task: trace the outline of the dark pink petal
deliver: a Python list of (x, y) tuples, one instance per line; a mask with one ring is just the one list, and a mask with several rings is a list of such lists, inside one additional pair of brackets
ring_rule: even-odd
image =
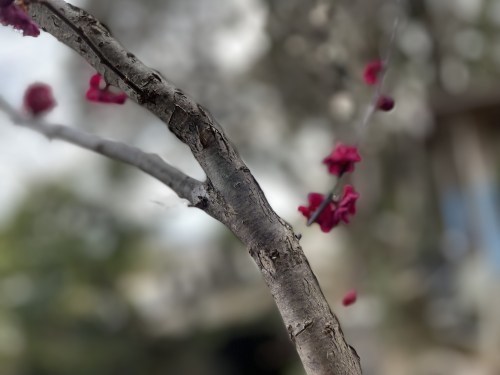
[(354, 289), (350, 290), (343, 296), (342, 303), (344, 306), (349, 306), (355, 303), (357, 299), (357, 291)]
[(363, 76), (364, 82), (368, 85), (375, 85), (379, 80), (379, 76), (383, 68), (383, 64), (381, 60), (377, 59), (367, 63), (364, 69)]
[(308, 196), (308, 206), (299, 206), (298, 210), (305, 216), (309, 219), (310, 217), (314, 212), (316, 208), (320, 205), (324, 198), (325, 197), (321, 194), (317, 193), (309, 193)]
[(357, 147), (345, 145), (341, 143), (338, 143), (335, 148), (330, 155), (324, 158), (323, 163), (327, 165), (329, 173), (330, 173), (339, 177), (346, 172), (352, 172), (354, 169), (354, 164), (362, 160), (358, 152)]
[(359, 195), (351, 185), (345, 185), (344, 190), (342, 198), (338, 204), (336, 209), (334, 213), (334, 216), (337, 221), (343, 221), (346, 223), (350, 223), (350, 217), (356, 213), (356, 202), (359, 197)]
[(22, 8), (11, 2), (10, 5), (8, 1), (2, 1), (2, 5), (0, 8), (0, 23), (6, 26), (11, 26), (23, 32), (23, 36), (29, 36), (36, 37), (41, 33), (38, 27), (31, 19)]
[[(315, 221), (320, 227), (323, 232), (328, 232), (334, 227), (338, 224), (338, 220), (334, 216), (335, 206), (333, 202), (330, 202)], [(317, 193), (310, 193), (308, 196), (308, 206), (300, 206), (298, 209), (308, 220), (325, 199), (324, 195)]]
[(382, 95), (378, 98), (376, 106), (378, 110), (385, 111), (385, 112), (390, 111), (394, 108), (395, 104), (395, 103), (394, 99), (388, 96)]
[(29, 86), (26, 91), (24, 97), (24, 106), (28, 112), (35, 116), (38, 116), (42, 114), (51, 110), (56, 104), (53, 96), (51, 87), (45, 84), (41, 83), (36, 83)]
[(101, 81), (102, 81), (102, 77), (99, 73), (95, 73), (97, 74), (92, 75), (89, 81), (89, 84), (91, 88), (94, 88), (99, 89)]
[(107, 85), (104, 87), (100, 87), (104, 80), (100, 74), (96, 73), (90, 78), (89, 83), (89, 88), (86, 93), (86, 99), (93, 102), (107, 103), (118, 104), (124, 104), (128, 96), (123, 92), (118, 92), (116, 93), (111, 91), (109, 85)]
[(88, 89), (86, 93), (86, 99), (90, 101), (96, 102), (100, 101), (101, 91), (92, 87)]
[(312, 193), (308, 194), (308, 200), (310, 205), (315, 207), (315, 208), (319, 206), (323, 201), (325, 197), (324, 196), (323, 194), (315, 193)]
[(105, 90), (107, 91), (103, 91), (102, 100), (102, 102), (107, 103), (120, 104), (124, 104), (127, 98), (127, 96), (124, 92), (119, 93), (115, 93)]

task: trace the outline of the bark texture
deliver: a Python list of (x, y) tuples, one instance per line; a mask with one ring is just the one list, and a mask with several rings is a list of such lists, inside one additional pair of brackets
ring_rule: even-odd
[[(26, 3), (28, 11), (39, 26), (76, 51), (104, 76), (107, 82), (124, 90), (130, 98), (151, 111), (166, 124), (172, 133), (188, 146), (207, 175), (206, 181), (192, 189), (189, 199), (192, 204), (226, 225), (248, 248), (275, 300), (291, 339), (294, 343), (307, 375), (352, 375), (361, 373), (360, 361), (354, 349), (347, 344), (338, 320), (331, 310), (311, 269), (291, 226), (279, 217), (271, 208), (258, 184), (221, 128), (208, 112), (152, 69), (147, 67), (118, 43), (104, 26), (88, 13), (61, 0), (33, 0)], [(190, 195), (183, 191), (183, 196)]]

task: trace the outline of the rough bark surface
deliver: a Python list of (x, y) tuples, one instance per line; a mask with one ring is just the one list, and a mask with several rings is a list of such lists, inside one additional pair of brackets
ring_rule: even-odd
[(354, 349), (347, 344), (338, 320), (331, 310), (311, 269), (291, 226), (279, 217), (271, 208), (258, 184), (221, 128), (208, 112), (152, 69), (145, 66), (135, 56), (124, 49), (101, 23), (84, 11), (61, 0), (25, 1), (28, 12), (40, 27), (76, 51), (104, 76), (107, 82), (124, 90), (130, 98), (151, 111), (167, 125), (171, 132), (189, 147), (206, 174), (208, 180), (194, 188), (188, 198), (192, 204), (226, 225), (248, 248), (275, 300), (291, 339), (295, 345), (307, 375), (349, 375), (361, 373), (360, 361)]

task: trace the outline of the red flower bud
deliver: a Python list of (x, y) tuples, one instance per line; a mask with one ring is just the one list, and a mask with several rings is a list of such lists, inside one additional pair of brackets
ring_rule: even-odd
[(24, 98), (24, 106), (28, 112), (35, 116), (39, 116), (40, 115), (51, 110), (56, 104), (53, 96), (51, 87), (45, 84), (41, 83), (34, 83), (28, 87), (25, 93)]
[(378, 98), (376, 106), (378, 110), (384, 111), (386, 112), (390, 111), (394, 108), (395, 104), (395, 102), (393, 98), (385, 95), (382, 95)]
[(367, 63), (364, 69), (363, 76), (364, 82), (368, 85), (375, 85), (379, 80), (379, 76), (384, 66), (383, 67), (383, 62), (381, 60), (377, 59)]
[(354, 289), (350, 290), (343, 296), (342, 303), (344, 306), (349, 306), (355, 303), (357, 299), (357, 291)]
[(94, 88), (99, 89), (101, 81), (103, 80), (101, 75), (99, 73), (95, 73), (97, 74), (92, 75), (89, 81), (89, 84), (91, 88)]

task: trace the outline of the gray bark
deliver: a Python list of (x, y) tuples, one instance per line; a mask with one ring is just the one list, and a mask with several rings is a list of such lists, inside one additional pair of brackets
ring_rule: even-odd
[(208, 177), (201, 187), (197, 187), (191, 196), (192, 204), (226, 225), (246, 246), (250, 254), (258, 266), (272, 294), (307, 374), (311, 375), (360, 374), (361, 370), (359, 358), (354, 349), (347, 344), (338, 320), (331, 310), (311, 269), (291, 226), (279, 217), (271, 208), (258, 184), (221, 128), (208, 112), (152, 69), (145, 66), (132, 54), (128, 52), (113, 38), (108, 30), (88, 13), (61, 0), (32, 0), (27, 5), (28, 12), (42, 29), (50, 33), (77, 52), (105, 77), (107, 82), (124, 90), (130, 98), (151, 111), (166, 124), (172, 133), (188, 146)]

